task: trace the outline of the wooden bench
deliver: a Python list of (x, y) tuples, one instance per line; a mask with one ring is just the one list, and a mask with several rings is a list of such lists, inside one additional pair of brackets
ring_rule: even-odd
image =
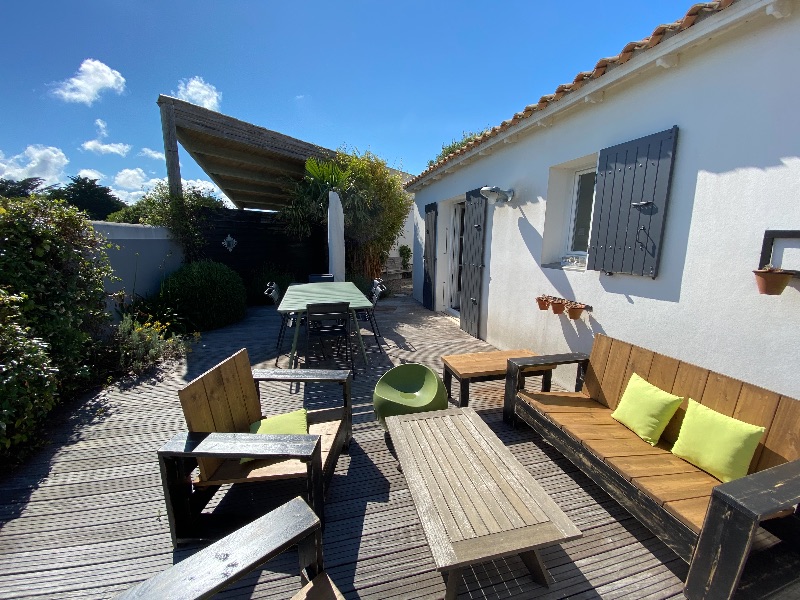
[[(162, 478), (174, 544), (201, 538), (195, 518), (222, 484), (303, 478), (307, 480), (309, 502), (323, 521), (323, 494), (315, 491), (315, 460), (306, 447), (301, 453), (292, 444), (305, 437), (309, 444), (319, 441), (321, 489), (327, 489), (341, 451), (347, 449), (351, 438), (352, 420), (351, 391), (352, 376), (349, 370), (319, 370), (251, 369), (247, 351), (243, 349), (199, 376), (178, 392), (190, 434), (239, 434), (229, 439), (213, 437), (214, 443), (200, 435), (179, 434), (159, 451), (162, 468)], [(307, 411), (308, 436), (256, 436), (249, 433), (250, 424), (263, 418), (258, 385), (261, 381), (310, 382), (336, 383), (342, 387), (342, 406)], [(239, 459), (245, 457), (257, 459), (242, 464)], [(188, 475), (196, 467), (200, 467), (191, 480)], [(281, 444), (281, 438), (290, 445)]]
[(305, 585), (291, 600), (311, 599), (344, 600), (342, 595), (324, 571), (320, 520), (304, 501), (298, 497), (203, 549), (190, 557), (128, 590), (116, 598), (123, 600), (201, 599), (210, 597), (289, 548), (298, 545), (301, 580)]
[[(800, 531), (796, 506), (800, 499), (800, 401), (616, 339), (597, 334), (590, 356), (581, 353), (508, 360), (503, 417), (512, 424), (518, 419), (527, 423), (620, 503), (691, 566), (685, 592), (691, 598), (727, 598), (735, 591), (758, 524), (784, 540)], [(687, 405), (685, 399), (655, 447), (649, 445), (611, 417), (633, 371), (660, 388), (679, 396), (690, 397), (714, 410), (766, 429), (751, 464), (748, 477), (725, 484), (669, 452), (677, 438)], [(576, 392), (519, 392), (519, 380), (526, 370), (563, 364), (578, 364)], [(726, 539), (724, 554), (728, 560), (724, 569), (718, 566), (716, 553), (703, 550)]]

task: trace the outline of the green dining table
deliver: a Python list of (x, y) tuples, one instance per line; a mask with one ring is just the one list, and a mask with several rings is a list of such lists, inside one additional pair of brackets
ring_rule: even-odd
[[(372, 302), (351, 282), (319, 282), (314, 283), (291, 285), (287, 288), (286, 292), (277, 309), (280, 314), (296, 313), (298, 325), (308, 304), (323, 303), (349, 302), (351, 314), (356, 324), (356, 330), (362, 355), (366, 365), (368, 361), (355, 310), (362, 310), (372, 308)], [(293, 369), (298, 340), (300, 327), (296, 326), (289, 358), (289, 366)]]

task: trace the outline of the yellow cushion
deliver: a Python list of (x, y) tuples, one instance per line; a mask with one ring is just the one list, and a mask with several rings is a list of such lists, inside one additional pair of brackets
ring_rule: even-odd
[(724, 415), (698, 403), (690, 398), (688, 402), (688, 407), (677, 439), (672, 449), (673, 453), (724, 482), (730, 481), (746, 475), (756, 449), (766, 428), (749, 424)]
[(633, 373), (616, 409), (610, 416), (630, 429), (640, 437), (652, 445), (656, 444), (670, 420), (682, 402), (682, 398), (669, 393), (649, 383), (637, 374)]
[[(250, 425), (250, 433), (257, 434), (308, 434), (307, 413), (307, 409), (301, 409), (296, 411), (274, 416), (257, 421)], [(253, 460), (252, 458), (241, 458), (240, 463), (244, 463)]]

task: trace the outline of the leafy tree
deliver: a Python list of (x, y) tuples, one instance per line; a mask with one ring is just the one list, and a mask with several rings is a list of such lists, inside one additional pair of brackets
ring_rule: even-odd
[(470, 132), (464, 131), (461, 139), (459, 140), (453, 139), (450, 143), (442, 145), (442, 148), (438, 155), (433, 159), (428, 161), (428, 166), (430, 167), (449, 155), (458, 150), (489, 131), (489, 127), (479, 132)]
[(184, 186), (182, 196), (174, 197), (170, 195), (167, 183), (160, 181), (137, 202), (109, 215), (107, 220), (112, 222), (145, 224), (168, 227), (182, 244), (186, 261), (191, 262), (200, 258), (201, 250), (205, 242), (202, 237), (200, 226), (202, 218), (201, 213), (203, 208), (224, 208), (225, 204), (223, 200), (194, 186)]
[(105, 220), (109, 214), (123, 209), (126, 205), (113, 194), (110, 188), (100, 185), (97, 180), (79, 176), (69, 176), (71, 182), (64, 187), (51, 189), (47, 195), (52, 199), (63, 199), (68, 203), (86, 212), (91, 220)]
[(390, 170), (383, 160), (369, 152), (362, 155), (340, 151), (331, 161), (309, 159), (306, 163), (306, 174), (303, 180), (289, 184), (291, 200), (281, 214), (289, 232), (301, 238), (309, 236), (313, 222), (322, 223), (327, 220), (328, 192), (333, 190), (338, 193), (342, 201), (344, 215), (347, 269), (352, 274), (371, 278), (379, 276), (388, 254), (401, 232), (412, 203), (411, 198), (403, 191), (401, 177)]
[(28, 178), (18, 181), (9, 180), (0, 178), (0, 196), (8, 198), (28, 197), (39, 188), (40, 188), (44, 180), (42, 178), (35, 177)]

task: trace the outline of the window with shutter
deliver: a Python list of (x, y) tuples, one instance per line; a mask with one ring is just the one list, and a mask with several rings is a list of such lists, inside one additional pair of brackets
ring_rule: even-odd
[(652, 277), (657, 277), (659, 260), (677, 138), (678, 127), (602, 150), (599, 155), (587, 269)]

